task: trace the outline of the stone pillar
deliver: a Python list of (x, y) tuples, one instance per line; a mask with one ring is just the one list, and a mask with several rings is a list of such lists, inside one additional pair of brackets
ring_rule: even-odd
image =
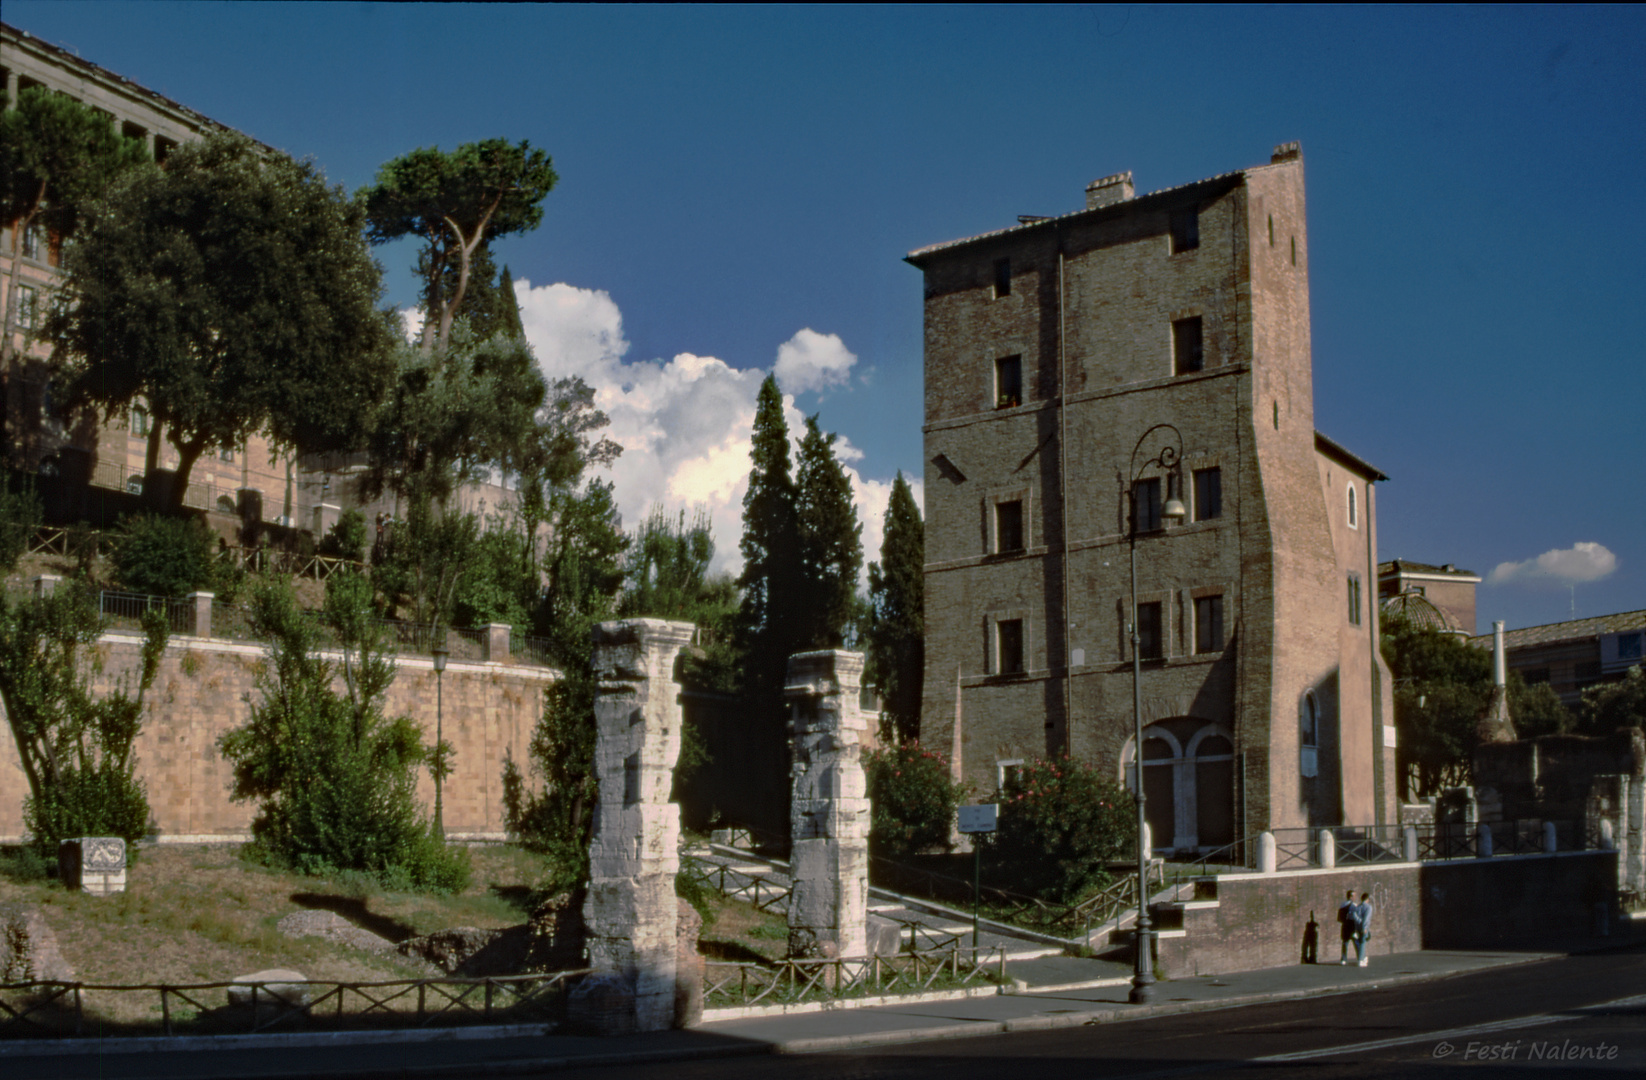
[(313, 507), (312, 514), (312, 532), (317, 540), (325, 538), (331, 531), (336, 524), (341, 514), (340, 506), (326, 502), (321, 502)]
[(1416, 828), (1410, 824), (1403, 827), (1403, 859), (1407, 862), (1419, 862), (1419, 840)]
[(673, 673), (677, 656), (693, 635), (693, 624), (649, 619), (603, 622), (593, 629), (593, 667), (597, 679), (595, 771), (598, 791), (590, 849), (590, 883), (584, 910), (590, 965), (596, 973), (579, 986), (593, 1012), (580, 1012), (577, 993), (571, 1003), (572, 1016), (608, 1035), (667, 1029), (674, 1024), (679, 913), (675, 887), (680, 827), (678, 805), (668, 802), (681, 743), (682, 714)]
[(1557, 833), (1556, 824), (1552, 821), (1545, 821), (1543, 830), (1544, 838), (1544, 850), (1546, 854), (1553, 854), (1557, 852)]
[(1264, 831), (1259, 834), (1258, 841), (1258, 873), (1271, 874), (1277, 872), (1277, 856), (1276, 841), (1273, 833), (1269, 831)]
[(792, 888), (789, 910), (789, 956), (799, 958), (847, 958), (867, 955), (867, 892), (869, 807), (860, 750), (867, 725), (858, 703), (863, 655), (837, 650), (800, 653), (789, 658), (785, 691), (792, 710), (791, 866)]
[(482, 661), (501, 663), (507, 661), (511, 654), (511, 639), (512, 627), (508, 624), (493, 623), (485, 626), (485, 635), (482, 640), (483, 652)]
[(34, 598), (41, 599), (53, 595), (61, 580), (60, 575), (36, 575), (32, 580)]
[(1330, 828), (1321, 828), (1318, 834), (1317, 862), (1320, 867), (1326, 869), (1335, 868), (1335, 835)]
[(212, 613), (214, 594), (209, 592), (196, 592), (189, 594), (188, 599), (193, 603), (191, 631), (194, 637), (210, 638), (212, 634)]
[(1599, 844), (1600, 850), (1616, 850), (1616, 844), (1613, 824), (1610, 818), (1602, 818), (1599, 823)]
[(1493, 854), (1493, 839), (1489, 823), (1482, 822), (1477, 825), (1476, 833), (1477, 841), (1477, 847), (1476, 856), (1482, 858), (1490, 858)]

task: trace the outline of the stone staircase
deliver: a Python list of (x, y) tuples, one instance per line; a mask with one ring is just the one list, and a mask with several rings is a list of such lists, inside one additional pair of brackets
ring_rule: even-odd
[[(1113, 985), (1129, 980), (1130, 966), (1109, 960), (1071, 957), (1064, 952), (1079, 943), (981, 918), (977, 927), (977, 946), (986, 964), (999, 958), (1001, 949), (1005, 958), (1005, 973), (1017, 992), (1044, 992)], [(713, 887), (774, 913), (786, 913), (790, 883), (787, 863), (748, 850), (710, 843), (684, 850)], [(869, 913), (899, 925), (902, 952), (972, 947), (973, 923), (971, 913), (933, 901), (870, 887)]]

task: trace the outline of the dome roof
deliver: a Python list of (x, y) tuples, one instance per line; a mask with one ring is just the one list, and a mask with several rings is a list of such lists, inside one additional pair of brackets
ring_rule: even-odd
[(1413, 625), (1452, 634), (1465, 634), (1460, 624), (1421, 593), (1414, 590), (1409, 590), (1384, 599), (1381, 604), (1382, 612), (1401, 616)]

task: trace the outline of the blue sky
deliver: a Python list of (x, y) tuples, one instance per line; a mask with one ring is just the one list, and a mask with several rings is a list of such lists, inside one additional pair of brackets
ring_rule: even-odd
[[(917, 247), (1079, 207), (1091, 178), (1132, 169), (1141, 193), (1264, 162), (1275, 143), (1301, 139), (1307, 164), (1317, 426), (1391, 475), (1379, 489), (1380, 557), (1454, 563), (1492, 577), (1479, 591), (1480, 629), (1646, 607), (1646, 514), (1641, 477), (1646, 226), (1646, 9), (1630, 8), (755, 8), (6, 2), (4, 20), (302, 158), (351, 191), (404, 151), (501, 135), (546, 148), (561, 175), (538, 232), (496, 246), (520, 279), (530, 334), (547, 369), (581, 372), (599, 387), (628, 453), (614, 476), (630, 516), (652, 503), (709, 506), (722, 550), (733, 550), (753, 387), (775, 364), (798, 409), (842, 435), (877, 549), (879, 511), (894, 472), (921, 475), (921, 278), (900, 257)], [(382, 250), (392, 301), (412, 303), (409, 247)]]

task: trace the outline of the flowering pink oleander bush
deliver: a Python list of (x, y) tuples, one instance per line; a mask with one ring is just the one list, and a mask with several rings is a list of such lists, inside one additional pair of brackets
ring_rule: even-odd
[(999, 807), (999, 830), (986, 839), (983, 855), (992, 880), (1056, 903), (1072, 903), (1109, 880), (1106, 866), (1132, 852), (1136, 831), (1136, 804), (1129, 792), (1087, 764), (1061, 758), (1028, 762), (1015, 770), (996, 797)]
[(949, 761), (942, 753), (922, 747), (916, 739), (896, 746), (870, 751), (864, 761), (871, 811), (870, 848), (876, 855), (903, 856), (934, 848), (948, 849), (952, 826), (961, 795), (961, 785), (952, 780)]

